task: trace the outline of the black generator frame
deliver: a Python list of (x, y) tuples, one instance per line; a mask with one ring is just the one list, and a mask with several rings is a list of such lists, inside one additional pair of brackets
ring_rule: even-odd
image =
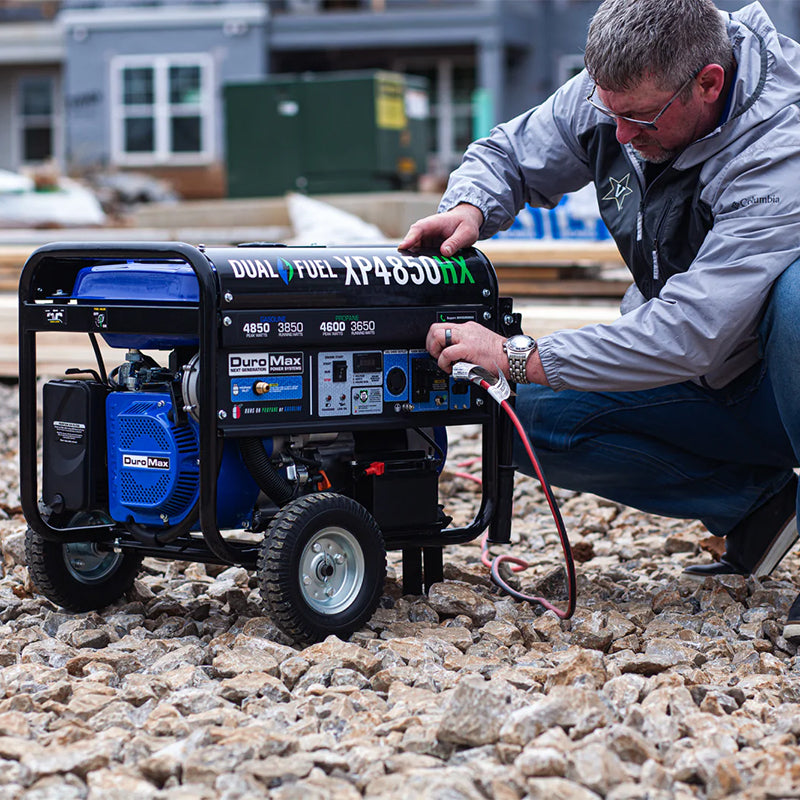
[[(19, 285), (20, 490), (22, 511), (31, 529), (48, 541), (64, 543), (104, 542), (122, 550), (135, 550), (143, 556), (256, 568), (259, 544), (223, 537), (217, 522), (217, 486), (219, 457), (225, 434), (216, 415), (218, 370), (223, 312), (220, 282), (216, 270), (201, 246), (196, 247), (180, 242), (64, 243), (48, 244), (36, 250), (24, 266)], [(37, 439), (37, 333), (59, 331), (88, 334), (99, 364), (101, 358), (96, 338), (97, 334), (136, 333), (197, 336), (199, 343), (199, 514), (201, 538), (180, 539), (172, 543), (148, 545), (132, 536), (122, 523), (98, 524), (66, 528), (53, 527), (43, 516), (39, 506)], [(514, 475), (512, 459), (513, 426), (501, 409), (487, 397), (482, 412), (482, 493), (480, 506), (471, 523), (435, 533), (392, 532), (386, 538), (386, 550), (403, 550), (403, 592), (418, 595), (443, 578), (443, 547), (472, 541), (488, 528), (490, 543), (507, 543), (510, 539)], [(64, 265), (52, 261), (57, 257), (57, 262), (108, 259), (179, 261), (191, 267), (198, 281), (199, 297), (197, 304), (113, 303), (113, 321), (99, 331), (92, 305), (58, 301), (58, 271)], [(496, 306), (492, 313), (493, 330), (508, 336), (520, 331), (520, 314), (513, 313), (511, 298), (501, 298), (495, 290)], [(414, 416), (414, 425), (392, 424), (381, 427), (406, 428), (438, 424), (435, 411)], [(316, 430), (341, 429), (341, 422), (334, 418)], [(92, 370), (71, 370), (68, 375)]]

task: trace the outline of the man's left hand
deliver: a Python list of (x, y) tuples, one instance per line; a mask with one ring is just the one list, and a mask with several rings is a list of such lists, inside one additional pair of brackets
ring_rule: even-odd
[(484, 367), (495, 375), (500, 370), (507, 374), (508, 362), (503, 347), (504, 337), (475, 322), (460, 323), (435, 323), (430, 327), (426, 340), (426, 348), (442, 370), (450, 374), (453, 364), (458, 361), (466, 361)]
[[(495, 374), (501, 372), (508, 378), (508, 360), (503, 347), (506, 337), (496, 333), (477, 323), (472, 321), (464, 323), (435, 323), (430, 327), (426, 339), (426, 348), (442, 370), (449, 374), (455, 362), (462, 361), (476, 364)], [(527, 373), (529, 382), (548, 385), (537, 350), (532, 354), (528, 362)]]

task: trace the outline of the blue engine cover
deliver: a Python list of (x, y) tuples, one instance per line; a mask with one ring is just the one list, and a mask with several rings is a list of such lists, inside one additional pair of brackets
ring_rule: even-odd
[(198, 442), (196, 432), (190, 425), (174, 426), (168, 416), (171, 409), (171, 399), (168, 393), (142, 393), (112, 392), (107, 399), (107, 428), (109, 483), (109, 512), (113, 519), (161, 527), (166, 523), (161, 515), (166, 515), (169, 525), (175, 525), (184, 519), (198, 499), (199, 489)]
[[(188, 514), (199, 497), (198, 432), (195, 422), (177, 426), (169, 419), (172, 403), (170, 393), (142, 392), (112, 392), (106, 400), (109, 489), (109, 512), (113, 520), (157, 527), (178, 525)], [(218, 484), (218, 524), (220, 528), (240, 527), (249, 520), (259, 489), (242, 462), (236, 443), (229, 440), (225, 446)]]

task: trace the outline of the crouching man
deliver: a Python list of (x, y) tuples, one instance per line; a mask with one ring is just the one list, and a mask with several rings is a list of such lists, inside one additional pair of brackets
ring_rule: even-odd
[[(597, 494), (654, 514), (700, 519), (711, 532), (728, 540), (721, 562), (688, 566), (685, 576), (697, 579), (726, 574), (767, 576), (796, 541), (800, 429), (800, 195), (796, 190), (800, 160), (800, 45), (778, 33), (759, 3), (728, 15), (706, 0), (604, 0), (591, 22), (585, 52), (586, 69), (540, 105), (501, 125), (468, 148), (441, 201), (439, 213), (412, 224), (400, 248), (437, 247), (445, 256), (509, 226), (525, 203), (552, 208), (564, 194), (594, 181), (601, 213), (634, 278), (617, 321), (553, 333), (536, 341), (524, 335), (506, 339), (474, 323), (431, 326), (426, 346), (446, 372), (459, 359), (503, 372), (518, 384), (517, 409), (553, 485)], [(789, 612), (783, 636), (800, 638), (800, 595)], [(533, 470), (521, 447), (516, 460), (523, 472)]]

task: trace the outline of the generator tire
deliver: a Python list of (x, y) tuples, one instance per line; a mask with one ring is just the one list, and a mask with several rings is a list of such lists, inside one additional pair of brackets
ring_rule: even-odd
[(268, 527), (258, 560), (258, 578), (262, 598), (273, 621), (286, 633), (298, 642), (309, 643), (322, 640), (329, 635), (347, 638), (371, 617), (378, 605), (386, 574), (386, 553), (383, 536), (377, 523), (364, 507), (350, 498), (333, 492), (320, 492), (293, 500), (278, 512)]
[(73, 612), (82, 612), (104, 608), (122, 597), (131, 587), (141, 567), (142, 556), (128, 552), (102, 551), (95, 543), (85, 542), (73, 544), (63, 544), (46, 540), (28, 527), (25, 538), (25, 552), (30, 577), (38, 591), (58, 606)]

